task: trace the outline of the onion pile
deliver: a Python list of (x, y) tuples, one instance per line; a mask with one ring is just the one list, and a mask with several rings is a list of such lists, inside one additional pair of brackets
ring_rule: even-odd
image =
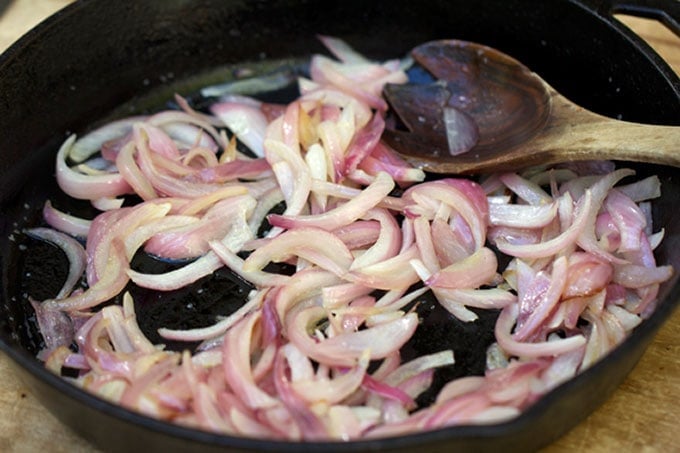
[[(461, 424), (494, 423), (514, 418), (539, 397), (602, 358), (654, 310), (659, 284), (671, 277), (671, 266), (658, 266), (652, 253), (664, 234), (652, 229), (650, 201), (661, 194), (658, 177), (622, 182), (634, 173), (603, 162), (485, 176), (476, 181), (456, 177), (425, 181), (425, 173), (409, 165), (380, 139), (388, 118), (383, 85), (407, 82), (406, 68), (399, 59), (380, 63), (368, 60), (335, 38), (320, 38), (337, 59), (316, 55), (310, 61), (310, 77), (298, 79), (300, 97), (285, 106), (223, 91), (207, 111), (195, 111), (184, 98), (176, 97), (180, 109), (113, 121), (80, 138), (68, 137), (57, 154), (57, 178), (60, 188), (71, 197), (89, 201), (101, 212), (92, 220), (74, 217), (46, 202), (43, 215), (50, 228), (30, 228), (26, 233), (62, 247), (70, 261), (69, 276), (56, 298), (32, 302), (46, 346), (40, 355), (47, 367), (85, 389), (132, 410), (191, 427), (226, 434), (288, 440), (347, 440), (397, 435)], [(182, 288), (226, 266), (254, 287), (241, 307), (209, 326), (187, 330), (163, 328), (158, 333), (168, 341), (201, 342), (195, 351), (174, 352), (147, 340), (137, 323), (133, 298), (126, 292), (122, 304), (107, 304), (131, 283), (161, 292)], [(498, 310), (494, 344), (488, 349), (486, 374), (448, 381), (428, 407), (418, 407), (416, 399), (431, 386), (437, 369), (453, 365), (455, 351), (443, 343), (440, 351), (403, 362), (400, 350), (420, 325), (415, 307), (427, 291), (458, 320), (475, 323), (478, 309)], [(130, 265), (139, 249), (157, 258), (185, 262), (182, 267), (160, 274), (146, 274)], [(296, 270), (291, 275), (272, 272), (269, 263), (285, 263)], [(499, 268), (499, 256), (508, 256), (509, 265)], [(284, 203), (285, 211), (274, 215), (271, 208)]]

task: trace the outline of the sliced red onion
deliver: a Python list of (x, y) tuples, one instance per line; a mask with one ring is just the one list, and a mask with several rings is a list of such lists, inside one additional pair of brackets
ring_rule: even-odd
[(608, 194), (604, 202), (603, 208), (610, 214), (613, 222), (618, 231), (620, 238), (620, 244), (617, 251), (624, 252), (640, 249), (640, 239), (641, 233), (646, 229), (646, 217), (640, 208), (628, 197), (616, 189), (612, 189)]
[(194, 124), (181, 123), (171, 123), (163, 126), (164, 133), (177, 144), (180, 149), (200, 150), (213, 159), (218, 151), (219, 147), (215, 140), (206, 131)]
[(371, 155), (369, 155), (362, 160), (358, 167), (358, 169), (363, 171), (372, 176), (374, 176), (381, 172), (386, 172), (403, 187), (415, 182), (422, 182), (425, 178), (425, 173), (419, 169), (412, 168), (406, 164), (397, 165), (382, 161)]
[(600, 209), (610, 189), (619, 181), (623, 178), (634, 174), (634, 171), (627, 169), (619, 169), (600, 178), (596, 183), (592, 185), (590, 191), (592, 194), (592, 207), (585, 226), (577, 242), (580, 247), (589, 252), (597, 255), (613, 263), (620, 264), (625, 261), (615, 256), (599, 247), (595, 233), (595, 226), (597, 219), (597, 213)]
[[(104, 270), (109, 264), (111, 257), (110, 248), (115, 240), (126, 246), (126, 241), (133, 231), (148, 223), (163, 217), (170, 211), (171, 205), (167, 203), (143, 203), (136, 206), (115, 211), (109, 211), (100, 215), (93, 221), (86, 245), (88, 256), (88, 267), (87, 272), (88, 284), (92, 284), (104, 276)], [(136, 250), (142, 243), (130, 244), (132, 248), (123, 250), (128, 262)]]
[(465, 153), (469, 151), (475, 146), (479, 139), (479, 130), (475, 121), (472, 117), (461, 110), (451, 107), (445, 107), (443, 110), (443, 123), (445, 126), (449, 153), (453, 156), (457, 156)]
[(309, 169), (298, 151), (294, 150), (281, 141), (268, 138), (265, 142), (265, 147), (267, 159), (273, 170), (286, 201), (286, 209), (285, 213), (291, 215), (298, 215), (303, 211), (311, 189), (311, 177)]
[(292, 389), (304, 400), (311, 405), (315, 403), (334, 404), (339, 403), (357, 390), (364, 380), (369, 361), (367, 352), (359, 360), (357, 365), (331, 379), (304, 379), (292, 380), (291, 385)]
[(109, 251), (109, 257), (100, 278), (84, 292), (80, 294), (74, 294), (68, 297), (57, 299), (48, 299), (42, 303), (46, 308), (67, 311), (71, 311), (82, 310), (96, 306), (112, 298), (123, 290), (128, 281), (128, 277), (126, 273), (128, 266), (123, 245), (115, 239), (110, 246)]
[(629, 288), (641, 288), (666, 281), (673, 275), (673, 268), (669, 265), (650, 268), (651, 267), (640, 266), (632, 264), (626, 264), (615, 266), (613, 278), (613, 282)]
[(445, 267), (462, 260), (466, 258), (474, 252), (477, 246), (466, 224), (461, 226), (461, 222), (454, 221), (455, 228), (443, 219), (435, 218), (431, 224), (431, 234), (433, 243), (437, 245), (434, 251), (440, 265)]
[(399, 226), (394, 218), (387, 210), (381, 209), (373, 209), (367, 213), (366, 219), (376, 219), (380, 224), (380, 233), (377, 239), (373, 245), (359, 256), (355, 258), (350, 267), (351, 271), (389, 259), (397, 255), (401, 247), (401, 233)]
[(498, 288), (482, 289), (456, 289), (436, 288), (435, 293), (440, 303), (445, 304), (444, 300), (450, 301), (462, 304), (466, 306), (488, 309), (493, 309), (502, 308), (510, 304), (517, 302), (517, 296), (509, 291)]
[(382, 199), (389, 194), (394, 187), (394, 182), (390, 176), (385, 173), (380, 173), (376, 178), (375, 182), (362, 191), (360, 194), (338, 207), (323, 214), (315, 215), (290, 217), (275, 215), (270, 215), (268, 219), (271, 224), (277, 226), (288, 229), (292, 228), (313, 227), (329, 230), (333, 230), (349, 224), (365, 215), (371, 209), (377, 206)]
[(268, 175), (271, 169), (269, 163), (263, 159), (246, 160), (242, 159), (237, 159), (228, 162), (202, 169), (198, 172), (198, 176), (202, 182), (222, 182), (240, 179), (248, 179), (257, 178)]
[[(352, 199), (358, 196), (363, 191), (355, 188), (316, 180), (312, 182), (312, 191), (318, 193), (343, 199)], [(403, 211), (407, 204), (403, 199), (395, 197), (387, 196), (378, 203), (377, 207), (390, 209), (397, 211)]]
[(376, 263), (351, 272), (346, 278), (353, 282), (378, 289), (392, 290), (393, 289), (404, 289), (419, 281), (419, 277), (409, 263), (418, 256), (418, 252), (417, 247), (411, 246), (396, 256), (380, 263)]
[(97, 209), (101, 211), (106, 211), (118, 209), (122, 207), (125, 201), (123, 197), (117, 198), (113, 198), (108, 197), (92, 200), (91, 201), (92, 206)]
[(590, 254), (575, 252), (569, 258), (569, 267), (567, 271), (567, 280), (565, 289), (563, 293), (563, 297), (568, 298), (579, 296), (585, 296), (593, 294), (605, 288), (612, 279), (613, 268), (609, 263), (598, 258)]
[(78, 199), (95, 199), (107, 197), (115, 197), (126, 194), (131, 193), (131, 188), (122, 176), (118, 174), (87, 175), (76, 172), (67, 165), (67, 159), (69, 158), (71, 150), (75, 142), (75, 136), (70, 136), (62, 145), (56, 157), (56, 175), (59, 186), (66, 194)]
[(244, 260), (233, 252), (221, 241), (211, 241), (209, 244), (212, 250), (219, 258), (222, 262), (234, 272), (246, 280), (257, 286), (281, 286), (286, 284), (289, 279), (287, 276), (259, 271), (244, 271)]
[(453, 399), (463, 395), (469, 393), (479, 390), (484, 385), (485, 381), (484, 377), (480, 376), (466, 376), (450, 381), (445, 385), (437, 396), (436, 403), (441, 403), (447, 400)]
[(513, 339), (510, 333), (518, 315), (518, 305), (510, 304), (502, 310), (495, 327), (495, 335), (499, 345), (508, 354), (524, 358), (531, 358), (556, 356), (573, 351), (580, 348), (587, 343), (584, 336), (580, 335), (573, 336), (562, 339), (557, 339), (550, 341), (529, 343), (519, 342)]
[(552, 389), (574, 377), (578, 373), (585, 351), (585, 347), (570, 352), (556, 357), (547, 369), (542, 373), (541, 379), (545, 387), (541, 392), (546, 392)]
[[(567, 271), (568, 265), (566, 257), (558, 257), (552, 264), (552, 270), (548, 287), (540, 295), (536, 304), (523, 322), (517, 325), (513, 338), (519, 341), (525, 340), (531, 335), (536, 332), (555, 307), (559, 302), (565, 289), (567, 282)], [(521, 292), (517, 295), (522, 305), (523, 299), (526, 295)]]
[[(73, 343), (75, 331), (73, 323), (70, 317), (62, 311), (45, 307), (42, 303), (29, 298), (29, 301), (35, 312), (38, 325), (45, 344), (45, 353), (53, 354), (59, 348), (67, 348)], [(61, 373), (61, 366), (59, 366), (58, 373)], [(51, 359), (54, 361), (59, 360), (55, 357)], [(49, 357), (44, 360), (47, 362)]]
[(374, 400), (381, 398), (398, 402), (405, 408), (413, 408), (415, 404), (414, 400), (405, 392), (399, 388), (377, 380), (373, 379), (370, 375), (366, 375), (362, 385), (364, 389), (371, 393), (371, 398), (367, 404), (374, 406), (384, 405), (387, 402), (380, 403)]
[(321, 363), (339, 366), (354, 366), (365, 351), (369, 352), (371, 359), (379, 359), (387, 356), (400, 348), (412, 334), (417, 325), (417, 316), (413, 313), (405, 315), (399, 319), (356, 332), (340, 334), (317, 342), (307, 334), (307, 329), (314, 323), (326, 316), (325, 310), (319, 307), (313, 307), (308, 309), (298, 311), (288, 322), (289, 327), (287, 331), (288, 338), (302, 351), (308, 356)]
[(363, 128), (355, 134), (346, 152), (344, 172), (349, 173), (355, 170), (364, 159), (373, 152), (373, 150), (379, 142), (385, 126), (384, 118), (379, 114), (375, 113), (371, 121)]
[(244, 318), (225, 335), (223, 346), (223, 368), (226, 380), (232, 389), (247, 406), (254, 409), (266, 408), (275, 406), (279, 403), (275, 399), (257, 386), (253, 379), (252, 374), (250, 354), (253, 343), (253, 330), (260, 317), (259, 312), (253, 312)]
[(258, 293), (246, 303), (230, 315), (211, 326), (186, 330), (180, 330), (164, 328), (159, 328), (158, 333), (164, 338), (170, 340), (191, 342), (192, 341), (201, 341), (218, 337), (225, 334), (230, 328), (250, 313), (261, 307), (263, 293)]
[(335, 285), (340, 284), (340, 280), (335, 274), (313, 267), (299, 271), (289, 279), (286, 285), (278, 288), (273, 298), (274, 311), (281, 324), (285, 324), (287, 314), (298, 304), (313, 298), (321, 293), (324, 288)]
[(338, 181), (347, 173), (345, 162), (345, 152), (354, 133), (355, 124), (353, 122), (342, 128), (340, 124), (330, 121), (321, 121), (317, 127), (317, 134), (324, 153), (327, 166), (327, 173), (331, 181)]
[[(212, 137), (215, 142), (225, 145), (220, 134), (214, 126), (221, 123), (213, 117), (200, 114), (190, 109), (184, 109), (188, 111), (165, 110), (148, 117), (145, 123), (149, 125), (159, 127), (163, 129), (167, 127), (173, 128), (176, 124), (192, 125), (197, 127), (208, 133)], [(180, 106), (188, 107), (188, 104), (180, 102)]]
[[(148, 147), (150, 151), (157, 155), (165, 157), (172, 160), (178, 160), (180, 156), (180, 153), (176, 143), (165, 129), (161, 129), (150, 124), (148, 124), (143, 126), (148, 142)], [(135, 125), (132, 132), (135, 133), (134, 129), (139, 129), (141, 125)]]
[(491, 225), (496, 226), (505, 226), (525, 228), (538, 228), (546, 226), (554, 219), (557, 214), (558, 203), (554, 202), (552, 203), (537, 205), (528, 205), (506, 204), (493, 203), (489, 204), (489, 220)]
[(140, 168), (135, 158), (136, 152), (135, 142), (131, 141), (121, 149), (116, 158), (116, 165), (121, 175), (127, 183), (132, 188), (135, 193), (145, 200), (151, 200), (159, 197), (151, 182), (147, 180)]
[(295, 81), (295, 76), (293, 72), (286, 70), (281, 70), (262, 76), (237, 79), (223, 84), (213, 85), (201, 89), (201, 95), (205, 97), (219, 97), (231, 94), (235, 94), (248, 95), (278, 90), (287, 86)]
[(491, 402), (486, 395), (479, 393), (471, 393), (452, 400), (446, 401), (429, 411), (422, 423), (423, 429), (434, 429), (442, 427), (456, 425), (464, 423), (478, 414), (491, 406)]
[(336, 63), (329, 59), (320, 55), (312, 56), (310, 67), (310, 72), (314, 81), (333, 86), (364, 103), (372, 108), (382, 111), (386, 111), (388, 107), (386, 101), (377, 94), (370, 93), (350, 78), (343, 74)]
[(54, 299), (60, 299), (70, 294), (73, 289), (81, 278), (86, 267), (87, 257), (83, 246), (75, 239), (63, 233), (47, 228), (38, 227), (25, 230), (25, 233), (32, 237), (52, 243), (61, 249), (66, 255), (69, 265), (69, 269), (67, 277), (61, 288)]
[[(132, 281), (142, 287), (164, 291), (174, 290), (188, 285), (214, 272), (223, 266), (222, 259), (214, 252), (211, 250), (204, 255), (192, 262), (180, 268), (165, 273), (157, 274), (148, 274), (139, 272), (129, 269), (127, 273)], [(231, 229), (229, 233), (219, 241), (231, 252), (240, 250), (245, 243), (252, 238), (253, 234), (248, 225), (243, 218), (237, 218), (232, 220)]]
[(595, 209), (590, 191), (586, 191), (585, 195), (578, 201), (573, 221), (570, 226), (559, 235), (547, 241), (541, 242), (537, 244), (521, 244), (515, 245), (499, 239), (496, 242), (496, 246), (503, 252), (512, 256), (524, 258), (541, 258), (557, 254), (562, 250), (574, 244), (588, 227), (589, 219), (593, 218), (593, 214)]
[(88, 133), (76, 141), (69, 153), (68, 158), (77, 163), (83, 162), (91, 156), (98, 152), (106, 143), (126, 136), (131, 132), (133, 124), (145, 120), (147, 116), (135, 116), (110, 122)]
[(424, 282), (431, 287), (458, 289), (464, 289), (477, 288), (492, 281), (496, 274), (497, 266), (497, 259), (495, 254), (488, 248), (482, 247), (469, 257), (461, 261), (453, 263), (437, 272), (431, 277)]
[(72, 236), (83, 238), (87, 236), (91, 225), (91, 221), (68, 214), (57, 209), (56, 209), (49, 200), (45, 202), (43, 209), (43, 218), (48, 225), (55, 229)]
[(246, 231), (246, 236), (239, 239), (243, 242), (252, 238), (252, 234), (248, 234), (247, 218), (249, 213), (255, 208), (256, 201), (248, 195), (241, 195), (227, 198), (217, 202), (207, 210), (200, 220), (157, 232), (146, 241), (145, 250), (150, 253), (170, 259), (182, 259), (198, 257), (206, 253), (209, 248), (208, 242), (215, 240), (222, 240), (226, 237)]
[(422, 356), (405, 363), (386, 376), (383, 380), (386, 384), (395, 386), (425, 371), (445, 366), (453, 365), (455, 363), (453, 350), (445, 350), (440, 352)]
[[(148, 181), (155, 191), (146, 195), (147, 197), (156, 198), (158, 193), (168, 196), (187, 197), (196, 197), (206, 195), (217, 189), (215, 185), (207, 183), (202, 183), (195, 181), (189, 181), (180, 174), (167, 171), (163, 168), (164, 163), (177, 167), (176, 163), (160, 155), (154, 155), (151, 149), (147, 133), (147, 126), (139, 124), (133, 128), (135, 140), (134, 141), (136, 148), (140, 171), (144, 180)], [(180, 166), (179, 170), (193, 173), (193, 169), (184, 168)]]
[[(470, 229), (476, 248), (483, 246), (486, 236), (486, 230), (488, 223), (488, 204), (486, 196), (481, 187), (472, 181), (451, 178), (442, 180), (428, 182), (411, 187), (404, 194), (404, 198), (413, 201), (416, 206), (424, 203), (441, 202), (460, 214)], [(436, 211), (427, 216), (436, 217)], [(406, 211), (408, 213), (411, 208), (407, 206)]]
[(259, 157), (264, 157), (264, 141), (266, 133), (267, 122), (265, 117), (260, 108), (246, 103), (224, 102), (212, 106), (211, 110), (249, 149)]
[(416, 218), (413, 222), (416, 243), (418, 248), (424, 269), (418, 272), (421, 279), (424, 280), (430, 279), (431, 275), (439, 271), (441, 267), (434, 243), (430, 226), (430, 223), (426, 217), (421, 216)]
[(638, 203), (642, 201), (654, 199), (661, 196), (661, 183), (657, 175), (653, 175), (629, 184), (618, 186), (616, 189), (625, 195), (635, 202)]
[[(345, 243), (350, 250), (364, 249), (375, 243), (379, 238), (381, 234), (381, 226), (378, 221), (370, 220), (358, 220), (346, 226), (334, 230), (333, 232), (339, 239)], [(399, 229), (399, 236), (401, 237), (400, 231)]]
[[(344, 275), (349, 269), (353, 260), (353, 256), (342, 241), (329, 232), (315, 228), (298, 228), (281, 234), (265, 245), (254, 251), (244, 262), (244, 271), (260, 270), (265, 267), (267, 263), (284, 261), (292, 256), (298, 256), (314, 263), (340, 276)], [(311, 242), (310, 238), (315, 238)]]
[(337, 58), (342, 62), (351, 64), (362, 63), (369, 63), (370, 61), (356, 51), (344, 41), (335, 37), (324, 35), (319, 35), (318, 38), (327, 49)]
[(538, 185), (514, 173), (508, 173), (500, 176), (500, 181), (520, 198), (531, 205), (549, 204), (554, 200)]

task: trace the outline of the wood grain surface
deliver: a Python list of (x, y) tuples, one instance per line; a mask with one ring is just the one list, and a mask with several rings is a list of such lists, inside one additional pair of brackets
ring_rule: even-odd
[[(543, 451), (549, 453), (587, 451), (592, 452), (667, 452), (680, 450), (678, 424), (680, 417), (680, 407), (677, 402), (680, 395), (680, 310), (663, 327), (634, 370), (610, 399), (595, 412), (565, 436)], [(26, 386), (16, 377), (6, 356), (0, 353), (0, 452), (8, 453), (41, 452), (95, 453), (99, 451), (74, 434), (46, 410)], [(5, 9), (0, 21), (0, 52), (44, 18), (68, 4), (72, 0), (15, 0)], [(657, 22), (638, 18), (623, 17), (619, 18), (644, 38), (680, 73), (680, 39)], [(8, 2), (0, 2), (0, 7)]]

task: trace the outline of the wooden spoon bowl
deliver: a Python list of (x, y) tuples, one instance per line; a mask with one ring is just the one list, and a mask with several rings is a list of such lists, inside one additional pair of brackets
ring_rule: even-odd
[[(442, 173), (464, 174), (516, 169), (538, 164), (553, 164), (562, 162), (604, 159), (645, 162), (680, 166), (680, 127), (631, 123), (610, 118), (589, 111), (568, 100), (537, 75), (513, 58), (493, 48), (465, 41), (443, 40), (423, 44), (412, 51), (413, 58), (444, 86), (450, 95), (445, 106), (460, 110), (473, 119), (479, 132), (476, 142), (466, 153), (454, 155), (447, 144), (446, 132), (440, 123), (430, 128), (431, 133), (424, 133), (420, 130), (385, 130), (384, 139), (411, 163), (428, 171)], [(423, 117), (422, 106), (412, 111), (401, 105), (397, 112), (408, 125), (408, 116), (415, 115), (422, 121)], [(402, 93), (390, 91), (388, 86), (385, 94), (395, 108), (400, 102)], [(437, 121), (428, 116), (428, 121)]]

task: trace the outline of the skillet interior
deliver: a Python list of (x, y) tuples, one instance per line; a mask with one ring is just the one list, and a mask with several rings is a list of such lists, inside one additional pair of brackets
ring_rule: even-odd
[[(0, 99), (4, 110), (0, 120), (0, 197), (2, 209), (2, 347), (14, 358), (49, 408), (80, 433), (107, 449), (150, 448), (166, 451), (188, 449), (197, 442), (248, 450), (298, 451), (301, 446), (221, 437), (184, 429), (144, 418), (86, 395), (46, 372), (32, 357), (35, 338), (26, 327), (26, 314), (16, 303), (17, 264), (12, 258), (15, 244), (5, 239), (26, 216), (35, 215), (35, 205), (23, 203), (52, 193), (49, 186), (26, 184), (37, 162), (48, 161), (43, 170), (48, 178), (52, 162), (49, 155), (67, 131), (81, 131), (95, 119), (105, 117), (118, 105), (140, 94), (223, 64), (304, 55), (323, 50), (313, 36), (318, 33), (340, 36), (364, 53), (376, 57), (393, 57), (426, 40), (450, 37), (478, 41), (510, 53), (545, 77), (552, 85), (583, 106), (608, 115), (638, 121), (676, 124), (680, 119), (677, 79), (669, 79), (670, 70), (658, 67), (627, 38), (573, 2), (500, 1), (474, 2), (326, 2), (323, 10), (309, 2), (184, 1), (79, 2), (56, 16), (14, 47), (0, 60)], [(606, 360), (547, 397), (514, 422), (491, 427), (463, 427), (389, 440), (349, 444), (307, 444), (309, 450), (416, 449), (425, 443), (433, 450), (456, 447), (491, 449), (498, 447), (536, 448), (559, 436), (603, 401), (632, 368), (661, 322), (667, 317), (680, 295), (675, 279), (662, 290), (663, 303), (655, 315)], [(664, 197), (656, 206), (655, 223), (666, 227), (666, 238), (658, 260), (680, 266), (673, 253), (680, 239), (680, 214), (671, 209), (680, 192), (673, 169), (639, 166), (640, 173), (651, 172), (662, 174)], [(561, 29), (557, 23), (570, 23), (569, 30)]]

